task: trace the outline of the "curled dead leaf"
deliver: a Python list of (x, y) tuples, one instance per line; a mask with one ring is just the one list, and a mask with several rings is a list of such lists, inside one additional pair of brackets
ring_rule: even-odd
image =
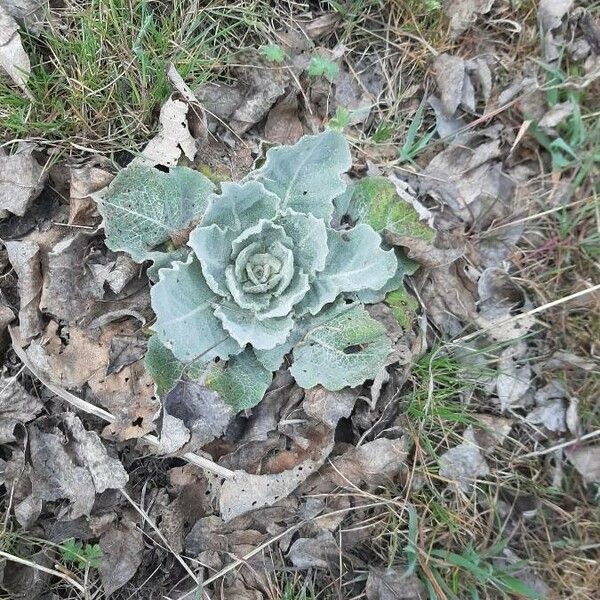
[(35, 241), (23, 240), (25, 241), (10, 241), (5, 243), (9, 259), (18, 277), (18, 287), (20, 302), (19, 317), (20, 335), (25, 342), (31, 339), (41, 332), (43, 324), (41, 312), (39, 306), (42, 290), (42, 280), (39, 247)]

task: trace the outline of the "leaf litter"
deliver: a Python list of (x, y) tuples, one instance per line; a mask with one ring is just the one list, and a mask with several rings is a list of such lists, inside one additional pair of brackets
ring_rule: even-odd
[[(145, 260), (160, 260), (156, 253), (185, 244), (188, 231), (206, 209), (189, 197), (188, 176), (214, 190), (214, 183), (195, 170), (209, 145), (224, 155), (260, 155), (258, 138), (287, 145), (318, 129), (341, 107), (349, 110), (348, 130), (368, 127), (379, 98), (383, 76), (372, 66), (354, 64), (344, 48), (318, 48), (319, 64), (307, 58), (312, 42), (289, 35), (282, 65), (248, 52), (231, 71), (235, 84), (205, 84), (194, 93), (207, 112), (210, 141), (193, 127), (190, 103), (173, 97), (162, 106), (157, 133), (134, 162), (162, 168), (150, 172), (157, 182), (147, 201), (136, 196), (109, 163), (97, 159), (70, 169), (68, 205), (56, 210), (45, 231), (29, 231), (6, 243), (7, 264), (15, 271), (0, 299), (10, 322), (18, 310), (19, 338), (33, 367), (63, 395), (18, 376), (13, 363), (0, 381), (0, 442), (11, 450), (2, 459), (3, 479), (11, 487), (13, 515), (27, 529), (53, 518), (62, 527), (83, 519), (102, 549), (99, 576), (106, 597), (128, 589), (150, 561), (143, 536), (156, 534), (118, 498), (118, 489), (140, 490), (138, 464), (160, 460), (165, 464), (146, 483), (139, 505), (156, 519), (170, 546), (216, 571), (244, 563), (253, 568), (223, 575), (225, 590), (233, 597), (264, 598), (259, 574), (284, 564), (258, 550), (276, 546), (295, 568), (339, 573), (340, 552), (362, 572), (360, 592), (369, 599), (424, 598), (424, 582), (404, 565), (362, 565), (352, 543), (339, 547), (346, 530), (365, 516), (357, 499), (408, 484), (420, 437), (409, 425), (403, 409), (412, 367), (439, 334), (454, 341), (476, 334), (482, 354), (493, 349), (494, 378), (477, 408), (485, 410), (439, 453), (433, 471), (444, 494), (475, 498), (497, 473), (497, 455), (524, 426), (540, 443), (559, 443), (565, 435), (580, 435), (578, 403), (569, 396), (560, 378), (540, 377), (528, 335), (539, 334), (530, 311), (534, 306), (512, 259), (526, 229), (509, 221), (520, 210), (519, 175), (510, 156), (513, 133), (503, 119), (490, 118), (482, 128), (473, 120), (479, 108), (511, 101), (536, 80), (524, 80), (502, 90), (488, 61), (443, 53), (431, 60), (437, 88), (428, 98), (439, 135), (447, 139), (408, 169), (382, 166), (373, 180), (357, 180), (349, 196), (335, 200), (351, 223), (364, 210), (389, 247), (409, 255), (399, 278), (410, 277), (409, 299), (418, 298), (409, 317), (393, 303), (395, 289), (385, 290), (369, 314), (395, 346), (388, 362), (372, 383), (328, 391), (318, 385), (303, 391), (283, 366), (259, 393), (263, 400), (255, 407), (239, 372), (236, 411), (222, 398), (231, 381), (211, 390), (191, 365), (160, 357), (158, 390), (148, 371), (146, 322), (152, 322)], [(40, 152), (28, 147), (1, 156), (0, 208), (22, 218), (30, 214), (47, 178)], [(541, 3), (539, 13), (547, 60), (554, 60), (571, 3)], [(492, 10), (492, 2), (446, 2), (452, 35), (456, 38)], [(598, 481), (598, 446), (574, 443), (562, 452), (588, 486)], [(538, 123), (551, 137), (573, 114), (572, 102), (544, 106)], [(589, 360), (559, 351), (545, 363), (548, 369), (593, 370)], [(115, 417), (108, 427), (69, 404), (68, 392)], [(339, 20), (325, 14), (304, 28), (318, 38)], [(96, 229), (110, 211), (123, 217), (118, 230)], [(181, 193), (172, 198), (159, 182), (180, 177)], [(420, 343), (414, 330), (418, 314), (428, 327)], [(122, 187), (122, 193), (102, 201), (107, 186)], [(11, 55), (23, 62), (13, 30)], [(220, 163), (228, 173), (252, 166)], [(173, 211), (155, 212), (164, 202), (172, 202)], [(88, 227), (62, 230), (56, 223)]]

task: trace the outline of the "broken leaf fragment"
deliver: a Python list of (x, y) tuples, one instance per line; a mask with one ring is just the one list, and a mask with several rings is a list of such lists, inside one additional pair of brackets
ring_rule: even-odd
[(29, 240), (15, 241), (5, 242), (9, 260), (18, 276), (18, 287), (20, 303), (19, 316), (20, 335), (23, 340), (27, 341), (34, 337), (41, 331), (43, 323), (41, 312), (39, 307), (42, 290), (42, 280), (39, 245), (35, 241)]
[(169, 98), (161, 108), (159, 120), (159, 130), (155, 137), (151, 139), (140, 155), (132, 161), (134, 165), (175, 167), (182, 154), (192, 162), (197, 152), (196, 143), (189, 129), (187, 120), (188, 104), (180, 100)]
[(144, 546), (142, 531), (136, 527), (135, 523), (125, 520), (118, 524), (113, 524), (110, 529), (100, 537), (100, 547), (102, 551), (102, 557), (99, 571), (104, 590), (107, 597), (127, 583), (135, 574), (142, 561)]
[(476, 480), (479, 478), (487, 476), (490, 472), (489, 466), (483, 456), (479, 447), (469, 442), (464, 442), (452, 448), (439, 457), (439, 472), (440, 476), (447, 478), (455, 485), (465, 493), (470, 493)]
[(386, 569), (373, 566), (369, 568), (369, 573), (366, 586), (366, 594), (367, 600), (420, 600), (425, 597), (426, 592), (425, 587), (421, 581), (416, 575), (410, 574), (400, 567), (390, 567)]
[(28, 393), (18, 381), (14, 377), (8, 378), (1, 377), (0, 380), (0, 444), (5, 444), (15, 440), (13, 431), (16, 425), (20, 423), (23, 424), (33, 420), (43, 407), (43, 403), (37, 398)]
[(65, 413), (38, 420), (29, 426), (31, 461), (33, 469), (32, 478), (32, 498), (46, 501), (69, 500), (68, 514), (71, 519), (90, 514), (96, 495), (108, 489), (120, 489), (128, 482), (128, 475), (118, 460), (109, 456), (98, 435), (94, 432), (86, 431), (79, 418), (72, 413)]

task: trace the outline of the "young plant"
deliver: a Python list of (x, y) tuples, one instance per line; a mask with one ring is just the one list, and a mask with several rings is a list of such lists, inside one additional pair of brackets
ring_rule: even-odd
[[(154, 260), (159, 279), (150, 292), (156, 317), (146, 363), (161, 393), (167, 391), (191, 364), (204, 383), (217, 391), (238, 410), (258, 403), (286, 355), (291, 354), (291, 373), (304, 389), (320, 384), (331, 391), (360, 384), (376, 375), (392, 349), (384, 325), (370, 317), (363, 304), (383, 301), (388, 292), (401, 288), (404, 275), (416, 266), (403, 255), (383, 243), (380, 233), (400, 226), (404, 235), (430, 237), (431, 231), (419, 221), (413, 207), (397, 198), (392, 184), (383, 178), (368, 178), (348, 187), (341, 176), (352, 166), (348, 144), (341, 134), (330, 129), (320, 135), (303, 137), (295, 146), (269, 149), (264, 165), (247, 176), (241, 183), (223, 183), (219, 194), (203, 175), (180, 166), (167, 173), (139, 167), (126, 168), (97, 199), (105, 220), (106, 244), (113, 250), (126, 250), (136, 261)], [(199, 221), (190, 234), (187, 246), (170, 253), (153, 250), (157, 245), (169, 242), (176, 230), (184, 230)], [(344, 217), (354, 222), (352, 227), (332, 227)]]

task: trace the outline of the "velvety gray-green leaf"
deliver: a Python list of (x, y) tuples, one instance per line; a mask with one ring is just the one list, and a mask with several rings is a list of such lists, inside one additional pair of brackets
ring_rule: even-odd
[(248, 349), (230, 359), (225, 367), (222, 363), (210, 365), (204, 376), (204, 385), (219, 394), (223, 400), (237, 412), (254, 407), (261, 401), (272, 379), (272, 372), (264, 368), (257, 360), (252, 350)]
[(351, 230), (343, 231), (328, 230), (328, 242), (329, 252), (324, 270), (316, 275), (310, 290), (299, 306), (300, 310), (316, 314), (327, 304), (333, 301), (341, 292), (352, 292), (368, 289), (377, 290), (383, 287), (397, 271), (397, 261), (393, 250), (382, 250), (381, 245), (381, 237), (367, 224), (360, 224)]
[(274, 219), (280, 204), (280, 200), (277, 195), (270, 192), (258, 181), (247, 181), (241, 184), (228, 182), (222, 184), (222, 193), (218, 195), (212, 195), (209, 199), (201, 224), (203, 228), (216, 223), (220, 228), (227, 228), (237, 235), (246, 229), (258, 223), (259, 219)]
[(287, 235), (292, 239), (293, 243), (295, 264), (301, 267), (308, 273), (324, 270), (328, 252), (327, 239), (327, 231), (324, 221), (316, 218), (310, 214), (301, 214), (288, 209), (276, 219), (276, 223), (282, 225)]
[(320, 384), (327, 389), (335, 391), (347, 386), (353, 387), (362, 384), (365, 380), (374, 378), (384, 362), (391, 349), (391, 342), (386, 334), (384, 326), (371, 318), (362, 306), (355, 305), (327, 320), (327, 309), (321, 317), (321, 323), (311, 328), (293, 350), (294, 363), (291, 368), (291, 373), (302, 388), (310, 388)]
[(420, 221), (418, 213), (412, 205), (398, 195), (394, 183), (383, 177), (376, 176), (363, 178), (349, 186), (345, 193), (335, 200), (336, 213), (341, 217), (346, 215), (355, 223), (368, 223), (377, 233), (386, 230), (397, 235), (417, 238), (430, 241), (434, 238), (435, 232), (426, 224)]
[(281, 209), (290, 208), (299, 213), (309, 213), (328, 222), (333, 212), (333, 199), (344, 192), (346, 186), (340, 176), (351, 167), (351, 157), (347, 141), (340, 133), (328, 130), (315, 136), (305, 136), (293, 146), (283, 146), (271, 149), (267, 152), (265, 165), (249, 176), (264, 184), (266, 189), (276, 194), (281, 200)]
[(206, 209), (208, 198), (214, 187), (213, 183), (200, 173), (185, 167), (176, 167), (165, 173), (153, 168), (137, 165), (122, 170), (107, 188), (93, 195), (98, 205), (99, 212), (103, 216), (107, 247), (115, 251), (126, 251), (137, 263), (146, 260), (148, 251), (169, 239), (170, 234), (186, 228), (196, 219), (200, 218)]
[(191, 257), (187, 263), (174, 262), (172, 268), (159, 270), (160, 281), (151, 289), (152, 306), (157, 318), (153, 328), (160, 341), (171, 350), (176, 358), (186, 363), (202, 358), (207, 361), (218, 356), (223, 359), (240, 352), (241, 348), (228, 334), (214, 314), (214, 305), (217, 298), (204, 279), (199, 263)]
[(191, 232), (188, 244), (193, 250), (201, 262), (206, 281), (213, 291), (224, 296), (229, 294), (224, 272), (230, 261), (234, 240), (248, 229), (257, 225), (262, 220), (274, 219), (279, 203), (277, 196), (266, 191), (259, 182), (250, 181), (243, 184), (226, 183), (222, 184), (223, 194), (211, 196), (201, 224)]
[(243, 309), (233, 302), (224, 301), (216, 307), (214, 313), (221, 321), (223, 326), (231, 336), (242, 346), (248, 343), (258, 349), (270, 349), (284, 342), (293, 326), (293, 318), (290, 316), (275, 318), (259, 319), (256, 312)]
[(327, 310), (316, 316), (309, 315), (302, 318), (297, 319), (294, 326), (285, 342), (269, 350), (262, 350), (254, 349), (255, 354), (260, 363), (266, 368), (272, 371), (276, 370), (281, 366), (284, 356), (291, 351), (296, 344), (301, 341), (308, 331), (332, 319), (348, 309), (348, 305), (341, 301), (330, 306)]
[(174, 261), (186, 262), (190, 249), (186, 247), (182, 247), (172, 251), (152, 251), (147, 253), (145, 259), (154, 263), (146, 269), (146, 273), (151, 282), (156, 283), (159, 279), (159, 270), (163, 268), (169, 268)]
[(396, 272), (383, 287), (377, 290), (363, 290), (357, 293), (356, 297), (360, 301), (366, 304), (373, 304), (382, 301), (389, 292), (400, 289), (404, 289), (403, 279), (407, 275), (411, 275), (419, 268), (419, 264), (415, 261), (409, 259), (401, 249), (395, 248), (394, 251), (398, 264)]

